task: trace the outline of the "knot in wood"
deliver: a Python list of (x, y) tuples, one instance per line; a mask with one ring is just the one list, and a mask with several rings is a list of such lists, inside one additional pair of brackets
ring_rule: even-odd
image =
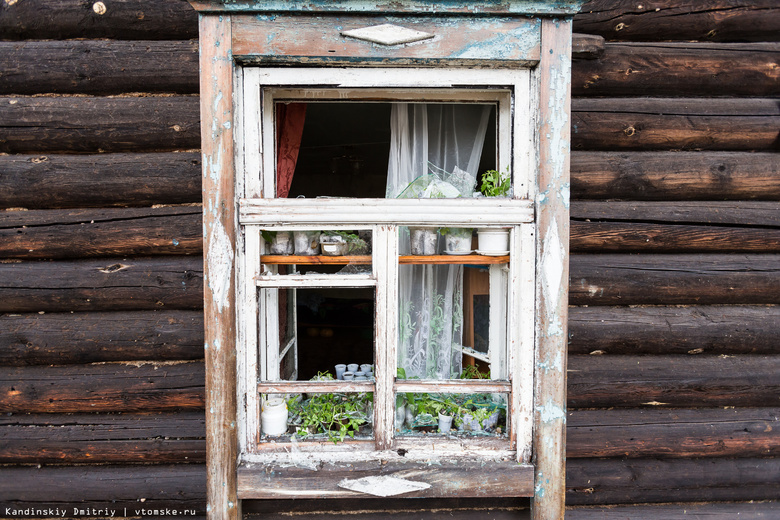
[(624, 129), (624, 131), (625, 135), (629, 136), (629, 137), (634, 135), (636, 132), (635, 128), (632, 126), (630, 126)]
[(94, 12), (99, 15), (102, 15), (106, 13), (107, 9), (104, 3), (102, 2), (95, 2), (92, 7)]

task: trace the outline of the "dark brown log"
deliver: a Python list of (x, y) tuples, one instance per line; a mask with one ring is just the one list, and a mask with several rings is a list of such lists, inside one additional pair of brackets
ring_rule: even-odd
[(743, 520), (769, 520), (780, 516), (780, 502), (773, 501), (759, 502), (748, 502), (703, 504), (699, 503), (613, 506), (601, 507), (590, 507), (586, 506), (567, 508), (566, 515), (566, 520), (656, 520), (660, 519), (669, 520), (694, 520), (698, 519), (717, 520), (732, 520), (736, 518)]
[(595, 35), (574, 33), (572, 36), (572, 59), (578, 60), (589, 60), (598, 58), (603, 53), (605, 43), (603, 37)]
[(568, 348), (569, 354), (707, 354), (779, 354), (780, 350), (777, 340), (780, 335), (780, 307), (776, 306), (613, 307), (593, 307), (570, 307), (568, 325), (569, 341)]
[(1, 412), (36, 413), (132, 412), (176, 411), (181, 410), (202, 410), (204, 405), (204, 366), (202, 361), (170, 364), (153, 363), (133, 365), (113, 363), (105, 364), (38, 367), (0, 367), (0, 408)]
[(567, 459), (606, 457), (655, 458), (740, 457), (764, 457), (780, 455), (780, 436), (776, 432), (780, 422), (780, 408), (754, 408), (740, 409), (726, 408), (722, 409), (628, 410), (576, 410), (568, 413), (567, 430)]
[(78, 258), (96, 256), (135, 255), (200, 255), (202, 251), (201, 206), (197, 205), (150, 208), (131, 208), (16, 211), (0, 212), (0, 258), (49, 259)]
[(571, 203), (571, 250), (578, 252), (655, 252), (703, 253), (753, 252), (780, 253), (780, 205), (774, 202), (608, 202), (583, 201)]
[(44, 153), (61, 151), (82, 152), (95, 152), (160, 151), (196, 149), (200, 147), (199, 122), (199, 98), (192, 96), (137, 96), (131, 97), (0, 97), (0, 152), (17, 153)]
[(649, 255), (574, 255), (571, 259), (569, 303), (573, 305), (648, 305), (697, 304), (701, 305), (724, 304), (780, 304), (780, 255), (669, 255), (665, 254)]
[(130, 311), (126, 312), (66, 313), (10, 315), (0, 315), (0, 366), (13, 366), (57, 364), (77, 364), (101, 362), (145, 360), (157, 361), (192, 360), (203, 358), (203, 314), (199, 311)]
[(16, 464), (67, 463), (118, 463), (153, 462), (158, 463), (205, 462), (205, 416), (203, 412), (180, 412), (176, 413), (133, 414), (110, 415), (104, 414), (63, 415), (47, 414), (39, 415), (19, 414), (3, 415), (0, 419), (0, 462)]
[(26, 95), (44, 93), (112, 94), (131, 92), (168, 92), (184, 94), (198, 93), (198, 40), (149, 42), (145, 41), (72, 41), (59, 41), (0, 42), (0, 70), (4, 71), (0, 85), (0, 94)]
[(698, 460), (611, 460), (573, 459), (567, 463), (567, 505), (592, 504), (628, 504), (662, 502), (686, 502), (772, 500), (777, 499), (777, 483), (780, 479), (780, 459), (758, 459), (754, 458), (736, 459), (709, 458)]
[(568, 364), (567, 403), (572, 408), (617, 407), (690, 407), (741, 406), (745, 407), (778, 406), (780, 393), (780, 356), (607, 356), (570, 356)]
[(656, 41), (665, 40), (740, 41), (780, 41), (780, 9), (774, 0), (655, 0), (639, 3), (628, 0), (592, 0), (583, 6), (574, 21), (574, 31), (601, 35), (610, 40)]
[(698, 202), (694, 201), (678, 202), (631, 202), (611, 201), (607, 202), (585, 201), (574, 201), (571, 205), (571, 219), (581, 221), (657, 222), (663, 224), (683, 224), (748, 226), (769, 228), (780, 227), (780, 202), (724, 202), (720, 201)]
[(719, 150), (748, 151), (777, 150), (780, 145), (778, 130), (780, 126), (780, 107), (775, 99), (706, 99), (678, 98), (674, 99), (646, 98), (603, 99), (575, 98), (572, 102), (572, 147), (581, 150)]
[(732, 44), (697, 43), (682, 42), (678, 43), (634, 43), (606, 44), (598, 60), (574, 61), (572, 71), (572, 92), (574, 96), (707, 96), (711, 95), (768, 97), (780, 94), (780, 70), (778, 63), (780, 43)]
[(780, 200), (780, 153), (696, 152), (574, 152), (572, 156), (571, 171), (572, 197), (582, 199), (677, 200)]
[[(73, 515), (73, 507), (93, 508), (107, 508), (118, 510), (117, 516), (126, 516), (154, 518), (153, 514), (143, 515), (135, 510), (171, 507), (178, 509), (183, 517), (182, 509), (195, 509), (197, 514), (203, 515), (205, 511), (205, 492), (206, 466), (202, 464), (180, 464), (176, 465), (102, 465), (23, 467), (8, 466), (0, 468), (0, 479), (4, 484), (0, 489), (0, 502), (6, 507), (20, 508), (31, 507), (41, 508), (54, 507), (68, 508), (66, 512), (70, 518), (89, 517), (109, 518), (109, 514), (95, 514)], [(25, 515), (11, 515), (18, 518)]]
[(69, 261), (55, 262), (0, 263), (0, 312), (56, 312), (110, 310), (194, 309), (201, 309), (203, 304), (202, 261), (201, 257), (160, 257), (154, 259), (142, 258)]
[(0, 2), (0, 39), (58, 39), (81, 38), (144, 39), (153, 40), (198, 38), (197, 14), (185, 0), (158, 0), (151, 2), (144, 0), (122, 0), (105, 3), (105, 13), (93, 7), (94, 3), (77, 0), (26, 0), (18, 2)]
[(200, 154), (195, 152), (179, 153), (111, 154), (83, 155), (50, 155), (42, 156), (20, 155), (0, 155), (0, 208), (25, 208), (32, 209), (122, 206), (149, 206), (157, 204), (201, 203), (201, 163)]

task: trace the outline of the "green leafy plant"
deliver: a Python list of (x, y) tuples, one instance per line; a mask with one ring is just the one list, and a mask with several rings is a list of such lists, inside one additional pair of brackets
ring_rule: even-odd
[(465, 365), (462, 370), (460, 377), (462, 379), (490, 379), (490, 373), (484, 373), (480, 372), (476, 365)]
[(342, 238), (347, 244), (347, 254), (362, 254), (368, 250), (368, 243), (357, 234), (346, 231), (324, 231), (322, 234), (330, 237), (337, 236)]
[(511, 187), (511, 178), (508, 167), (506, 172), (502, 173), (496, 170), (489, 170), (485, 171), (482, 177), (482, 182), (480, 188), (481, 193), (488, 197), (499, 197), (506, 196), (509, 194)]

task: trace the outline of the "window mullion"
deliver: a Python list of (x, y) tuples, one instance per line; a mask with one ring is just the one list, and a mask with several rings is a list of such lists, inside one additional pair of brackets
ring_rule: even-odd
[(391, 225), (383, 225), (374, 227), (373, 254), (374, 267), (377, 279), (375, 314), (375, 345), (376, 375), (374, 423), (376, 450), (390, 449), (393, 441), (394, 407), (393, 385), (395, 373), (397, 308), (397, 273), (398, 269), (397, 226)]

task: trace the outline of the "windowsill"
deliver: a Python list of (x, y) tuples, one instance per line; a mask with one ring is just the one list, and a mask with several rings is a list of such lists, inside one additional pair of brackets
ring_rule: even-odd
[[(397, 494), (396, 498), (414, 498), (419, 497), (440, 498), (497, 497), (533, 497), (534, 481), (534, 467), (529, 464), (520, 464), (513, 460), (452, 457), (414, 460), (401, 456), (395, 451), (383, 452), (384, 457), (376, 457), (369, 460), (343, 461), (324, 461), (314, 464), (304, 459), (297, 465), (290, 462), (245, 462), (240, 465), (237, 476), (237, 491), (239, 499), (284, 499), (358, 498), (375, 498), (384, 496), (395, 478), (431, 486), (424, 489)], [(379, 482), (365, 492), (353, 491), (340, 486), (364, 477), (384, 477), (388, 479)]]

